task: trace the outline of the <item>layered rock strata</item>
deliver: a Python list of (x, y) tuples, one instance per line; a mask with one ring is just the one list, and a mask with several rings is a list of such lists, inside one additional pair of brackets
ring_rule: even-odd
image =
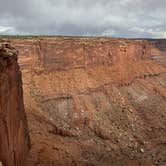
[(134, 40), (120, 39), (98, 38), (82, 38), (55, 37), (51, 38), (23, 39), (13, 39), (9, 41), (19, 50), (19, 62), (23, 75), (24, 97), (27, 116), (30, 129), (30, 135), (32, 142), (32, 148), (31, 153), (34, 161), (37, 166), (69, 166), (73, 165), (84, 166), (95, 166), (140, 165), (144, 166), (159, 165), (165, 165), (166, 157), (166, 90), (166, 66), (165, 55), (166, 42), (163, 40)]

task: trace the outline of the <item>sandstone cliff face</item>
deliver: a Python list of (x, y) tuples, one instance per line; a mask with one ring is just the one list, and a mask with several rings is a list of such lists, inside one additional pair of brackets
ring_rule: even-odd
[(4, 44), (0, 45), (0, 161), (3, 166), (26, 166), (26, 160), (28, 155), (29, 145), (29, 139), (28, 135), (27, 124), (24, 110), (22, 90), (21, 71), (20, 73), (19, 67), (17, 61), (17, 51), (9, 46), (8, 44)]
[(19, 61), (23, 75), (24, 96), (26, 111), (30, 128), (30, 134), (32, 141), (32, 148), (31, 153), (37, 166), (67, 166), (76, 165), (80, 166), (97, 165), (103, 166), (116, 165), (141, 165), (146, 166), (157, 165), (165, 165), (166, 148), (165, 144), (166, 136), (166, 80), (165, 41), (134, 40), (95, 38), (40, 38), (42, 39), (11, 40), (11, 43), (18, 49), (20, 54)]
[(33, 69), (38, 68), (42, 69), (46, 72), (47, 71), (65, 70), (77, 68), (84, 68), (93, 66), (98, 65), (111, 65), (116, 64), (121, 62), (121, 63), (125, 60), (137, 60), (146, 59), (150, 57), (150, 46), (149, 42), (145, 41), (116, 40), (110, 39), (89, 39), (84, 38), (80, 39), (64, 38), (54, 38), (52, 39), (29, 40), (25, 41), (19, 40), (12, 41), (16, 47), (20, 52), (20, 59), (19, 59), (22, 69)]
[(166, 40), (162, 39), (158, 40), (150, 40), (150, 41), (152, 45), (151, 54), (152, 61), (153, 60), (162, 65), (166, 66)]

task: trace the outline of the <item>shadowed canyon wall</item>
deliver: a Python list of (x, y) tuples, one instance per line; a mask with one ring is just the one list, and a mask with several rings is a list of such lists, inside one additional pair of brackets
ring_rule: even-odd
[(133, 40), (121, 39), (99, 38), (83, 38), (61, 37), (52, 37), (54, 38), (20, 39), (10, 39), (9, 42), (16, 47), (19, 52), (19, 62), (23, 75), (24, 100), (27, 117), (30, 130), (30, 135), (32, 143), (31, 155), (35, 165), (40, 166), (69, 166), (73, 165), (82, 166), (95, 166), (140, 165), (144, 166), (159, 165), (165, 165), (166, 157), (166, 108), (166, 56), (165, 52), (166, 44), (166, 40)]
[(17, 61), (17, 51), (11, 47), (7, 44), (1, 44), (0, 47), (0, 161), (3, 166), (26, 166), (27, 159), (29, 148), (29, 139), (28, 134), (27, 123), (24, 110), (23, 100), (22, 87), (21, 74)]

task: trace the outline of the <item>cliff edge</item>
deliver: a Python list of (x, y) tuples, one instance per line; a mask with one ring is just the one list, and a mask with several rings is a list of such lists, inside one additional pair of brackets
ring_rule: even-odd
[(7, 44), (0, 44), (0, 164), (4, 166), (26, 166), (26, 160), (29, 149), (29, 141), (27, 125), (26, 118), (24, 110), (23, 98), (22, 87), (21, 74), (17, 61), (17, 51), (9, 45)]

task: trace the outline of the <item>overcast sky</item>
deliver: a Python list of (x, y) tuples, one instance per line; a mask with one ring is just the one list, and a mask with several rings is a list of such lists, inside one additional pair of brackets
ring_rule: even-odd
[(125, 37), (145, 37), (162, 38), (166, 38), (166, 0), (0, 0), (0, 34), (9, 34), (30, 35), (34, 34), (47, 35), (77, 35), (100, 36)]

